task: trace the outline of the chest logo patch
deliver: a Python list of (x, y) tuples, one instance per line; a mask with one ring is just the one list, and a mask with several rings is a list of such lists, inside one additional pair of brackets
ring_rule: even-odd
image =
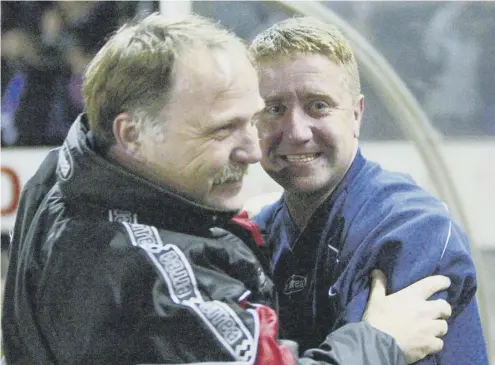
[(305, 288), (307, 280), (306, 277), (299, 275), (292, 275), (285, 283), (283, 293), (287, 295), (297, 292), (301, 291)]

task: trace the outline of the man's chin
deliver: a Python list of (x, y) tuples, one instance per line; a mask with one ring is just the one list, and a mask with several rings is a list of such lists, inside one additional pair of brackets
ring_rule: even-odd
[(310, 179), (298, 179), (294, 181), (289, 181), (285, 180), (278, 183), (283, 187), (285, 192), (296, 194), (309, 195), (317, 193), (328, 188), (327, 184), (324, 184), (323, 182)]
[(243, 205), (243, 200), (239, 199), (234, 200), (236, 201), (219, 201), (211, 202), (208, 206), (216, 210), (221, 211), (229, 212), (230, 211), (239, 211), (242, 209)]
[(212, 193), (209, 198), (207, 202), (209, 207), (217, 210), (226, 211), (232, 211), (241, 210), (244, 204), (245, 200), (245, 195), (242, 189), (231, 190), (227, 189), (223, 189), (219, 185), (217, 189), (212, 189)]

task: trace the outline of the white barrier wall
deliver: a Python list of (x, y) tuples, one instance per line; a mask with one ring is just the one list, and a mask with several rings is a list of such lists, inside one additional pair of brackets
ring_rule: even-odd
[[(448, 166), (466, 212), (473, 240), (477, 246), (495, 248), (495, 176), (495, 141), (491, 140), (478, 141), (446, 142), (442, 147), (442, 152)], [(19, 196), (19, 190), (35, 171), (45, 156), (49, 149), (3, 149), (1, 155), (1, 223), (2, 233), (8, 232), (13, 226), (16, 208)], [(432, 185), (428, 178), (426, 169), (412, 143), (401, 141), (396, 142), (362, 142), (362, 149), (365, 155), (371, 159), (379, 162), (387, 169), (408, 173), (421, 185), (434, 193)], [(245, 184), (246, 194), (249, 197), (271, 192), (281, 191), (280, 187), (269, 178), (258, 164), (251, 168)]]

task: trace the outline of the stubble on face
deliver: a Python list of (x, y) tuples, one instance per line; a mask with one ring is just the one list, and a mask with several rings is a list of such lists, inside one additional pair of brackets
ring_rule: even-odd
[[(305, 225), (305, 217), (309, 217), (319, 204), (328, 197), (343, 177), (352, 162), (357, 146), (357, 140), (353, 132), (357, 121), (354, 115), (354, 99), (349, 88), (349, 78), (347, 70), (342, 66), (321, 55), (296, 55), (292, 57), (284, 57), (262, 65), (260, 88), (267, 105), (282, 105), (285, 112), (272, 118), (268, 117), (262, 144), (263, 157), (262, 165), (266, 172), (284, 188), (291, 207), (291, 213), (301, 225)], [(324, 106), (323, 113), (310, 113), (308, 106), (315, 101)], [(289, 138), (295, 129), (299, 139)]]

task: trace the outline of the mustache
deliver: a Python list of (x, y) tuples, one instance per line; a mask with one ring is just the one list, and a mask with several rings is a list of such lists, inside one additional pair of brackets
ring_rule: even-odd
[(222, 184), (228, 182), (242, 180), (247, 174), (248, 166), (240, 165), (226, 165), (219, 171), (213, 176), (213, 184), (216, 185)]

